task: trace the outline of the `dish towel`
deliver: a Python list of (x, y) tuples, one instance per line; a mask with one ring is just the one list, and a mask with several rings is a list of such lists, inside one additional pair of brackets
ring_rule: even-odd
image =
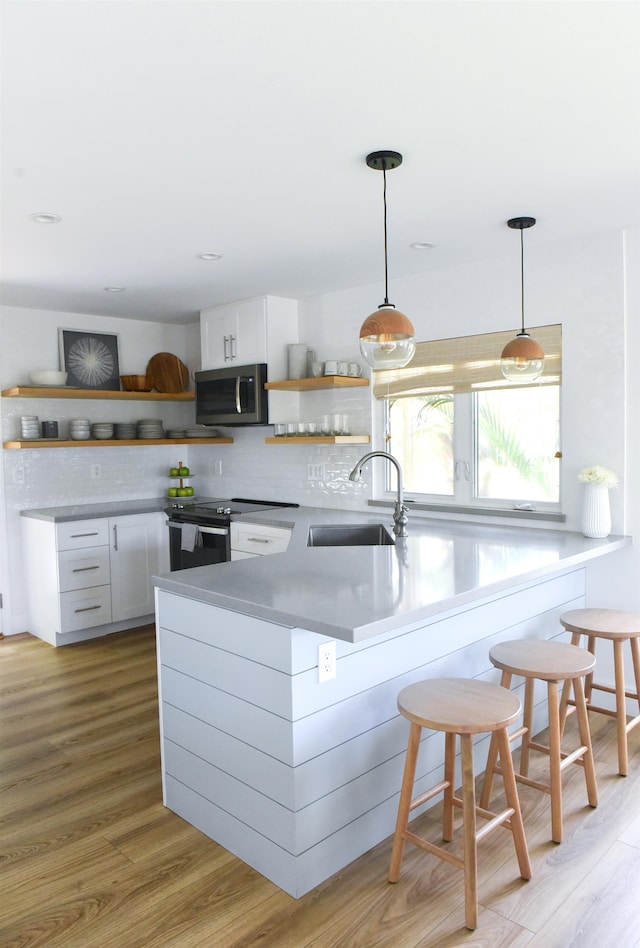
[(181, 550), (189, 551), (193, 551), (197, 545), (199, 530), (198, 532), (198, 525), (185, 523), (181, 525)]

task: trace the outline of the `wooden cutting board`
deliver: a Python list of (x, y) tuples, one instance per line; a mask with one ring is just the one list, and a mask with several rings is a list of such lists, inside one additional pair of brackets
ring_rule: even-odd
[(146, 370), (147, 383), (152, 385), (159, 393), (178, 393), (184, 391), (188, 384), (189, 378), (188, 370), (184, 363), (174, 354), (162, 352), (152, 356), (147, 365)]

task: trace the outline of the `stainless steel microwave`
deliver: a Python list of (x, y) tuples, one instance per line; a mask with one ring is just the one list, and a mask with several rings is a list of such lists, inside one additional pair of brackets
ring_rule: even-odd
[(267, 380), (267, 365), (263, 363), (249, 365), (228, 367), (203, 371), (195, 373), (196, 412), (196, 422), (205, 425), (241, 426), (246, 425), (268, 425), (268, 395), (264, 387)]

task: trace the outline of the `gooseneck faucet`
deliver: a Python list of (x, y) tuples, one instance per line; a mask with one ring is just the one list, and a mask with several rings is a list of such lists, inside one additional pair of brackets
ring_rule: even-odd
[(393, 514), (394, 524), (393, 531), (396, 536), (401, 537), (408, 537), (406, 526), (408, 521), (407, 514), (408, 508), (405, 506), (403, 496), (403, 481), (402, 470), (400, 464), (396, 458), (388, 452), (378, 451), (374, 451), (368, 453), (361, 458), (349, 475), (350, 481), (357, 481), (361, 479), (363, 465), (375, 457), (381, 457), (392, 463), (396, 467), (397, 473), (397, 497)]

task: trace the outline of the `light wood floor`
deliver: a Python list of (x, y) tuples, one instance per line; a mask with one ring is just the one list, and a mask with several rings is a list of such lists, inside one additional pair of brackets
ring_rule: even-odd
[[(533, 870), (531, 882), (519, 880), (509, 832), (497, 831), (480, 844), (480, 917), (475, 934), (463, 928), (462, 875), (456, 869), (408, 845), (399, 883), (388, 884), (389, 839), (297, 902), (161, 805), (154, 630), (147, 627), (87, 643), (55, 649), (25, 634), (0, 640), (0, 947), (120, 948), (270, 946), (293, 948), (456, 946), (542, 946), (546, 948), (633, 948), (640, 945), (640, 728), (630, 735), (631, 775), (624, 779), (616, 775), (614, 723), (594, 715), (593, 728), (600, 797), (598, 809), (587, 807), (582, 770), (573, 766), (565, 774), (565, 840), (560, 846), (550, 842), (548, 799), (524, 786), (520, 792)], [(439, 841), (438, 824), (425, 815), (415, 825)]]

